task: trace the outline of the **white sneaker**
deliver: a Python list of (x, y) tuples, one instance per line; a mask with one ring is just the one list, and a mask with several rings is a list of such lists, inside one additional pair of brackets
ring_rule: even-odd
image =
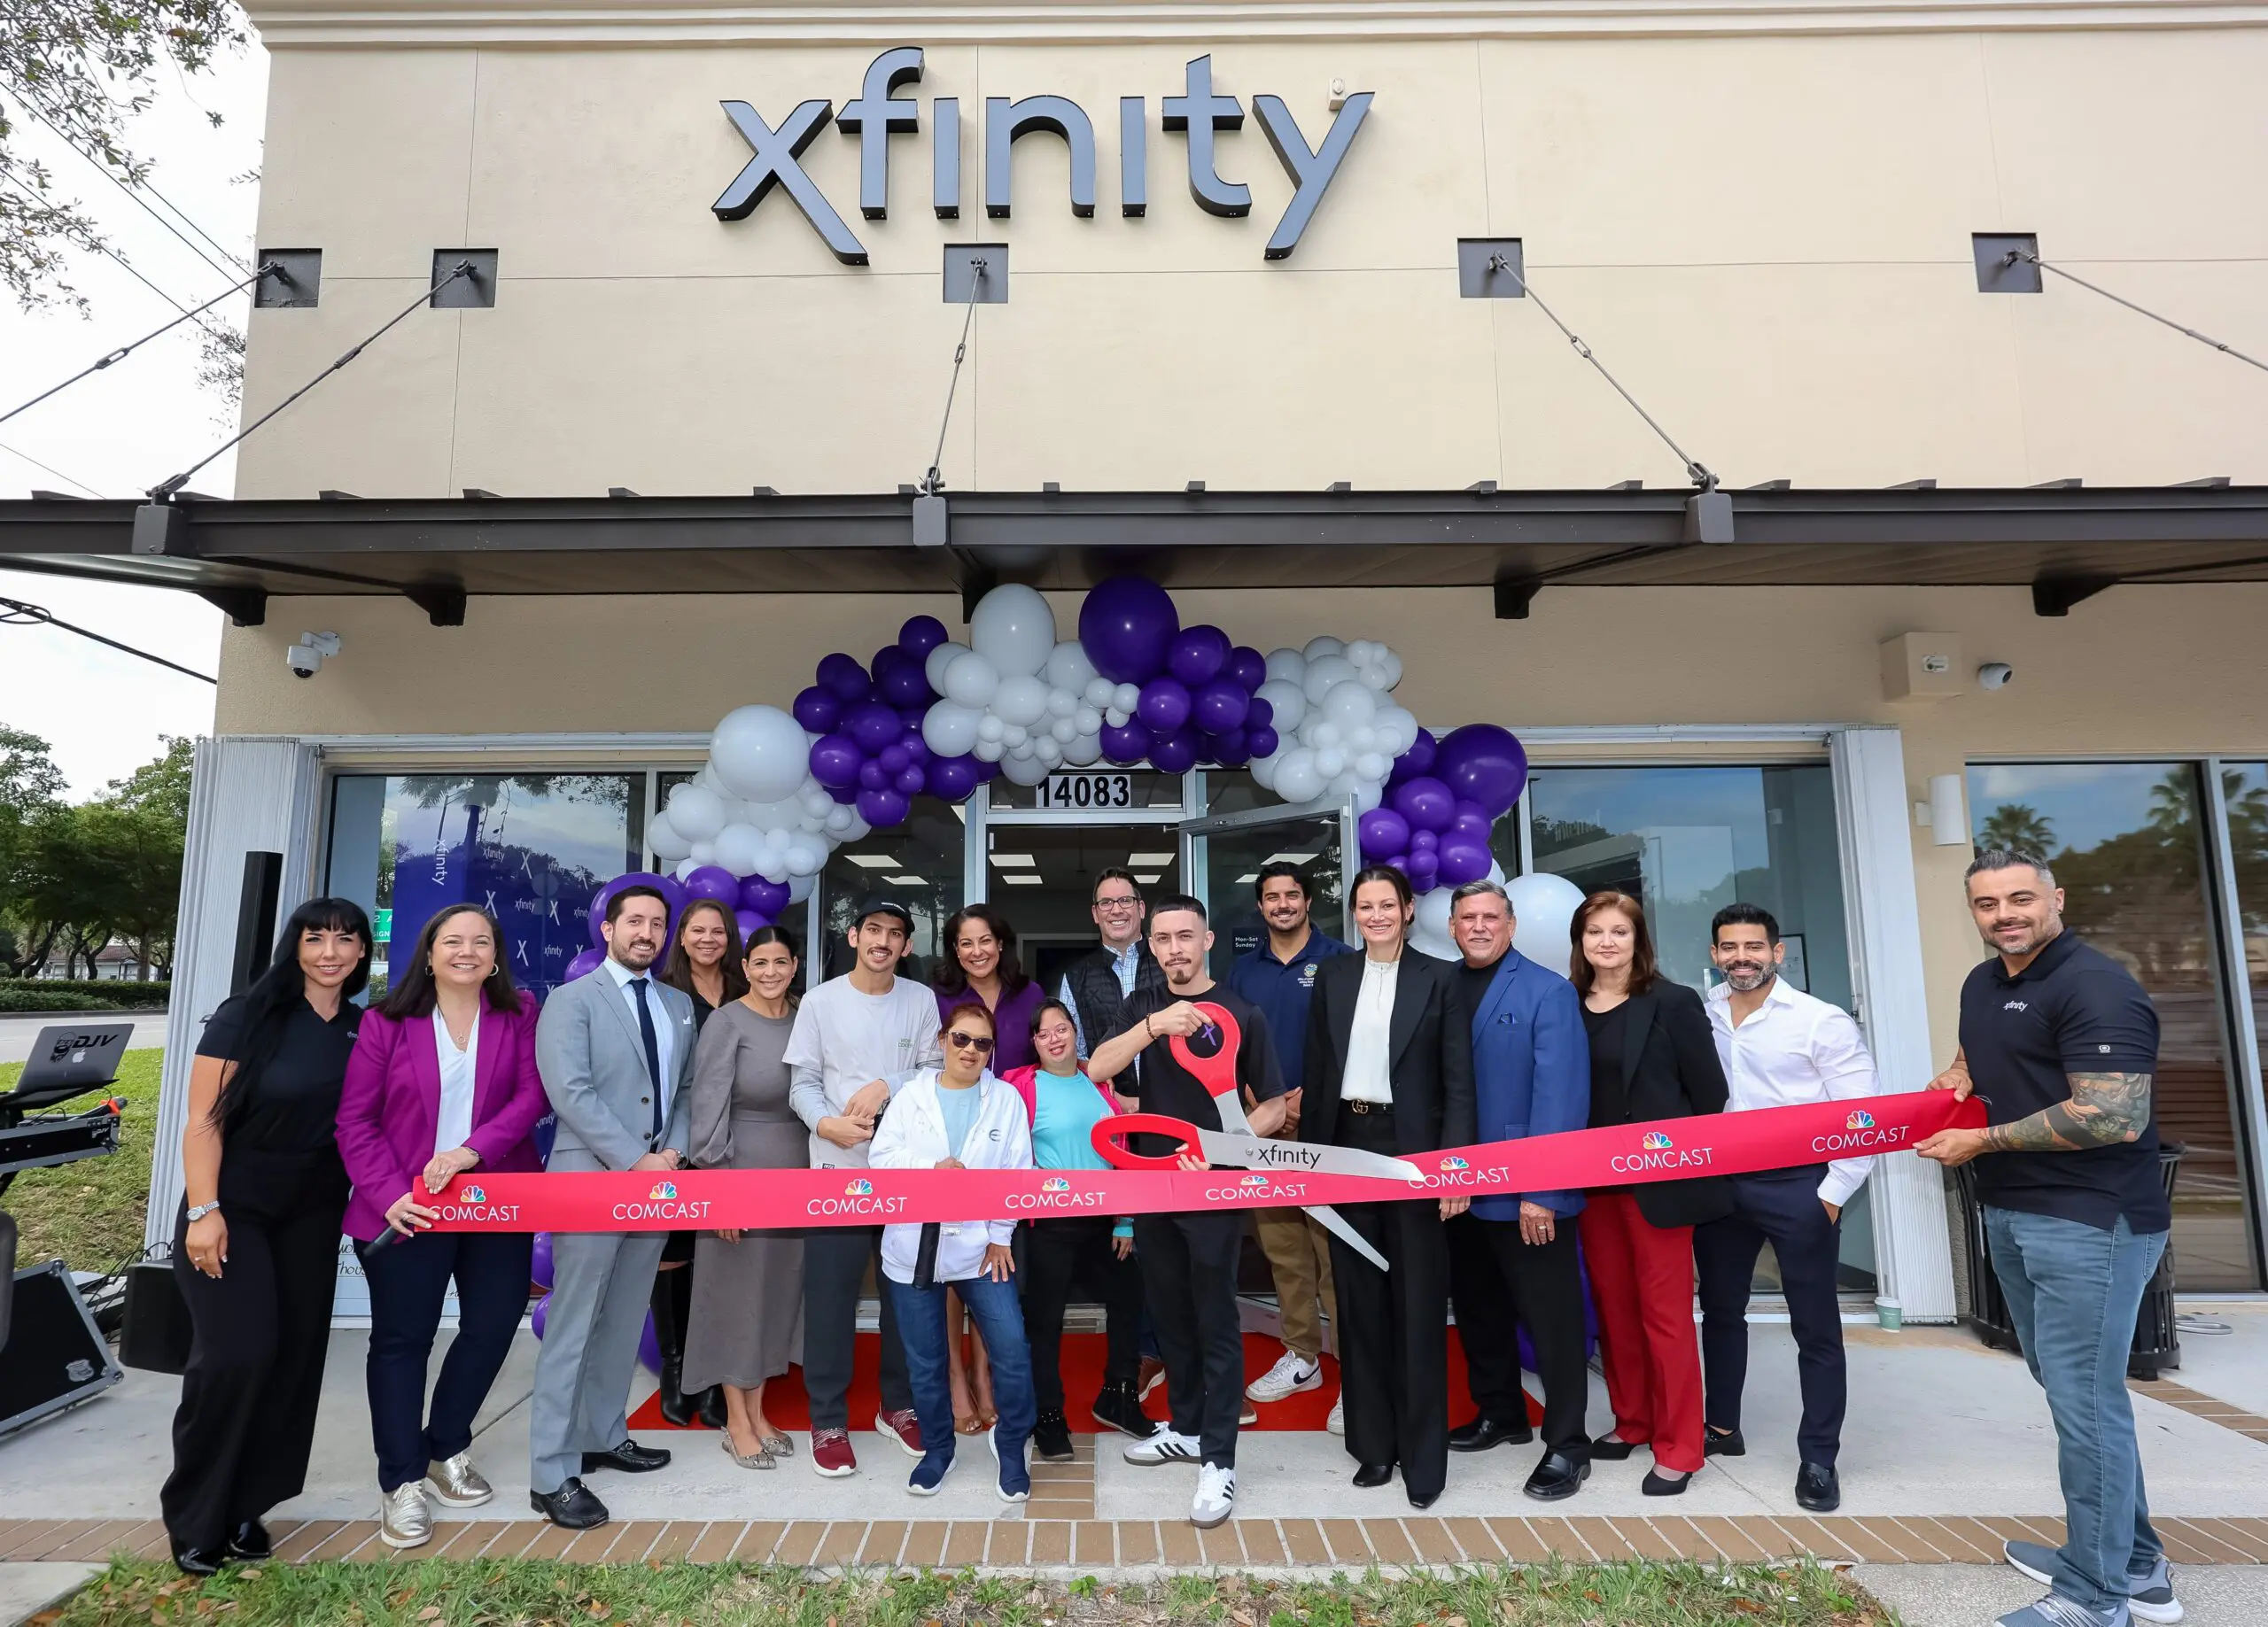
[(1219, 1526), (1230, 1518), (1233, 1511), (1235, 1491), (1235, 1472), (1233, 1468), (1208, 1464), (1201, 1467), (1198, 1487), (1192, 1501), (1190, 1517), (1192, 1524), (1200, 1529), (1209, 1529)]
[(1292, 1395), (1320, 1387), (1322, 1382), (1319, 1363), (1311, 1361), (1287, 1349), (1270, 1368), (1246, 1388), (1246, 1396), (1254, 1403), (1267, 1404), (1280, 1401)]
[(431, 1523), (423, 1480), (406, 1482), (383, 1497), (379, 1535), (383, 1543), (398, 1550), (421, 1546), (431, 1538)]
[(1162, 1424), (1147, 1437), (1129, 1444), (1122, 1451), (1123, 1460), (1135, 1465), (1152, 1466), (1172, 1462), (1198, 1462), (1201, 1456), (1200, 1443), (1196, 1439), (1179, 1433), (1168, 1424)]
[(1327, 1418), (1326, 1426), (1328, 1432), (1335, 1436), (1344, 1437), (1345, 1432), (1344, 1399), (1343, 1393), (1335, 1399)]

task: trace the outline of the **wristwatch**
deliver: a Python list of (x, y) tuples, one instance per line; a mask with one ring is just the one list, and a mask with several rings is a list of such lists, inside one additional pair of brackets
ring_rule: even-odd
[(195, 1222), (212, 1213), (218, 1213), (221, 1206), (219, 1200), (209, 1203), (188, 1207), (186, 1211), (186, 1219), (191, 1222)]

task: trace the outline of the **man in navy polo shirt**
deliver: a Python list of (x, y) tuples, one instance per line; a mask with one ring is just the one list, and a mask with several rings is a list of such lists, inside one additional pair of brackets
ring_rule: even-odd
[(1966, 883), (1970, 914), (1994, 957), (1972, 970), (1961, 991), (1958, 1056), (1931, 1084), (1988, 1104), (1986, 1128), (1946, 1128), (1915, 1149), (1952, 1168), (1974, 1158), (1992, 1262), (2029, 1367), (2045, 1391), (2056, 1431), (2068, 1539), (2061, 1549), (2011, 1539), (2004, 1549), (2011, 1565), (2052, 1589), (2042, 1600), (2000, 1618), (2000, 1627), (2124, 1627), (2133, 1617), (2158, 1623), (2180, 1620), (2163, 1546), (2149, 1520), (2125, 1371), (2141, 1298), (2167, 1244), (2171, 1216), (2161, 1180), (2152, 1089), (2160, 1030), (2148, 995), (2121, 965), (2064, 930), (2062, 892), (2045, 864), (2008, 851), (1984, 850), (1969, 865)]

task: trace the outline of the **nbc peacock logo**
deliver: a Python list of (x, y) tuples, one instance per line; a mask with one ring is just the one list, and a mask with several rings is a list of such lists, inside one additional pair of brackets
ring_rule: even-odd
[(1854, 1131), (1876, 1128), (1876, 1120), (1871, 1113), (1863, 1110), (1853, 1110), (1846, 1118), (1845, 1129)]
[(1648, 1151), (1665, 1151), (1673, 1149), (1674, 1144), (1671, 1138), (1662, 1131), (1649, 1131), (1642, 1137), (1641, 1147)]
[(1242, 1187), (1249, 1189), (1267, 1188), (1270, 1183), (1270, 1178), (1266, 1174), (1254, 1173), (1242, 1175), (1239, 1183)]
[(1067, 1192), (1070, 1190), (1070, 1184), (1066, 1177), (1055, 1176), (1047, 1179), (1042, 1182), (1040, 1189), (1046, 1193)]
[(678, 1197), (678, 1189), (673, 1182), (664, 1181), (655, 1184), (648, 1195), (650, 1201), (675, 1200)]
[(1443, 1173), (1468, 1170), (1471, 1166), (1468, 1161), (1461, 1157), (1451, 1156), (1441, 1159), (1440, 1168)]
[(849, 1182), (844, 1189), (846, 1196), (856, 1197), (871, 1196), (875, 1190), (870, 1179), (858, 1178)]
[(458, 1196), (461, 1203), (470, 1205), (479, 1205), (485, 1203), (485, 1196), (484, 1189), (478, 1185), (469, 1185), (462, 1189)]

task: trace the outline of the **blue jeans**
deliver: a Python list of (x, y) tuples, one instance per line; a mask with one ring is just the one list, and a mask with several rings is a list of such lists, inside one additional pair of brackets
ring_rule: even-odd
[(998, 1435), (1002, 1458), (1019, 1460), (1034, 1425), (1036, 1403), (1020, 1293), (1014, 1281), (997, 1282), (982, 1274), (920, 1289), (889, 1279), (887, 1290), (895, 1305), (897, 1331), (904, 1346), (914, 1406), (925, 1445), (934, 1451), (940, 1443), (949, 1455), (955, 1437), (950, 1391), (944, 1297), (949, 1287), (959, 1295), (979, 1334), (990, 1365), (993, 1396), (998, 1410)]
[(2073, 1220), (1987, 1206), (1984, 1213), (1992, 1259), (2028, 1366), (2046, 1392), (2058, 1441), (2059, 1476), (2066, 1504), (2067, 1535), (2054, 1589), (2080, 1604), (2100, 1611), (2124, 1603), (2128, 1595), (2127, 1574), (2154, 1566), (2163, 1548), (2149, 1521), (2126, 1373), (2141, 1298), (2168, 1242), (2168, 1233), (2135, 1234), (2123, 1216), (2109, 1232)]

